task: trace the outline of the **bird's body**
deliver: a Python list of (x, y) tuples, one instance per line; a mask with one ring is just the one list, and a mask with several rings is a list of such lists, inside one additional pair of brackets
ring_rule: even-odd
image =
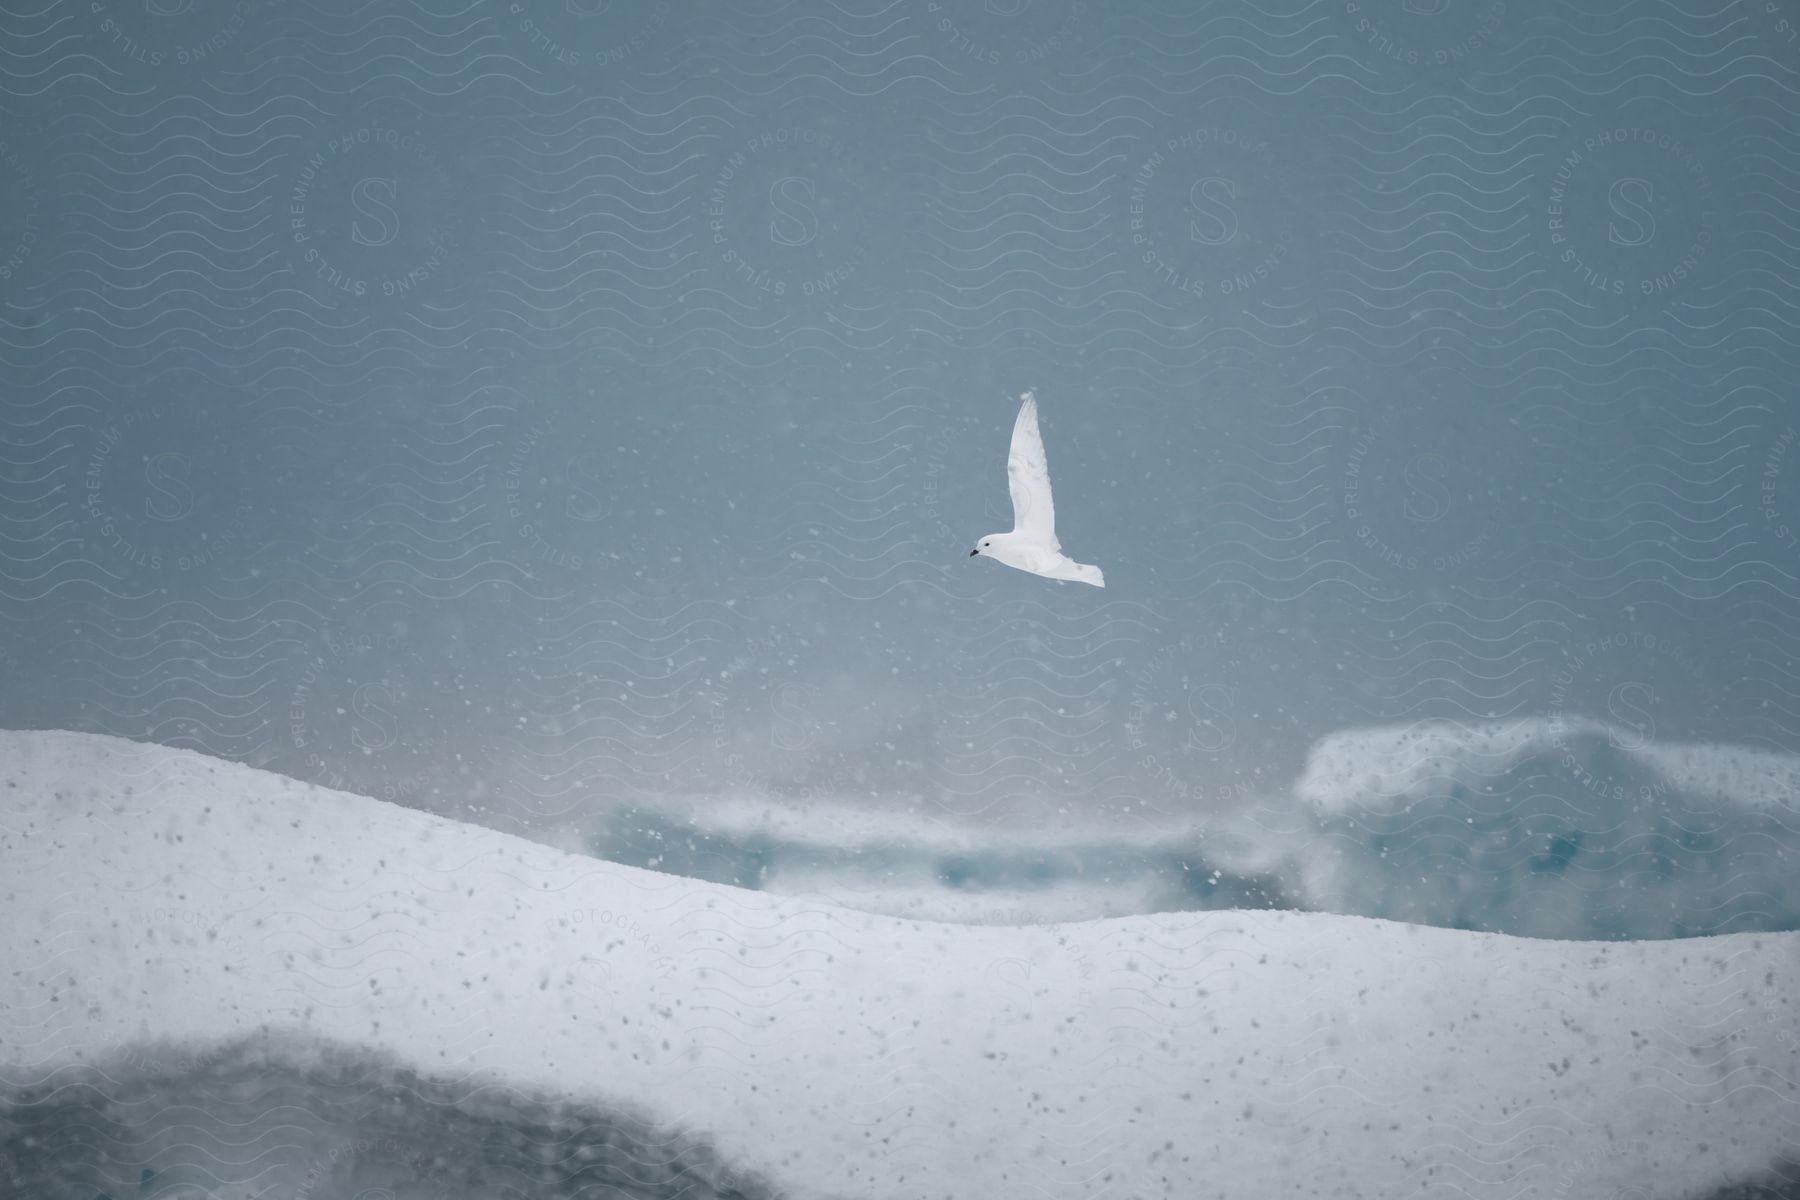
[(980, 539), (971, 556), (986, 555), (1014, 568), (1055, 580), (1081, 582), (1104, 588), (1104, 575), (1097, 566), (1077, 563), (1063, 554), (1054, 529), (1054, 507), (1034, 393), (1029, 391), (1021, 397), (1022, 404), (1014, 426), (1007, 467), (1009, 489), (1014, 511), (1014, 530), (990, 535)]
[(1074, 562), (1059, 550), (1028, 539), (1015, 541), (1015, 533), (990, 535), (982, 541), (977, 553), (994, 558), (1007, 566), (1052, 579), (1082, 582), (1104, 587), (1103, 574), (1098, 567)]

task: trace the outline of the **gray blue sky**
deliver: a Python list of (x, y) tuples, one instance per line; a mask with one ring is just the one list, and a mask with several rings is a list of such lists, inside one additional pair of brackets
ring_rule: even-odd
[[(860, 807), (991, 825), (1174, 821), (1293, 781), (1317, 741), (1346, 728), (1428, 721), (1594, 717), (1653, 741), (1800, 750), (1800, 403), (1794, 395), (1800, 242), (1800, 10), (1748, 0), (1693, 14), (1664, 4), (1223, 3), (685, 4), (617, 2), (593, 7), (191, 6), (169, 16), (84, 2), (2, 17), (0, 251), (0, 725), (100, 730), (204, 751), (527, 831), (626, 797), (803, 788)], [(1055, 584), (965, 556), (975, 537), (1006, 526), (1006, 435), (1023, 389), (1037, 387), (1064, 547), (1106, 571), (1106, 590)]]

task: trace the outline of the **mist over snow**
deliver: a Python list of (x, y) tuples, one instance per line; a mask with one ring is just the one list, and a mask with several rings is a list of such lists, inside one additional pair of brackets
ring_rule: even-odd
[(1800, 928), (1800, 757), (1720, 744), (1659, 744), (1598, 721), (1530, 719), (1476, 724), (1436, 722), (1343, 731), (1315, 744), (1295, 780), (1207, 815), (1120, 822), (982, 823), (954, 818), (918, 795), (882, 796), (882, 805), (797, 790), (762, 789), (605, 806), (563, 844), (634, 865), (901, 915), (980, 922), (999, 912), (1057, 921), (1198, 908), (1291, 907), (1537, 937), (1588, 939), (1657, 938)]
[(1627, 1195), (1673, 1200), (1789, 1174), (1799, 1050), (1800, 933), (1741, 933), (1695, 941), (1576, 942), (1521, 938), (1327, 914), (1245, 910), (1160, 914), (1053, 925), (924, 923), (623, 866), (184, 751), (87, 734), (0, 733), (0, 1176), (17, 1196), (216, 1194), (481, 1197), (616, 1194), (652, 1197), (1081, 1195), (1101, 1178), (1120, 1194), (1408, 1193), (1449, 1169), (1466, 1196)]

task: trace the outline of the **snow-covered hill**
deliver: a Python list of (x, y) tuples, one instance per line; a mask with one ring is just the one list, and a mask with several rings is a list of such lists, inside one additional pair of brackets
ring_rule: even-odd
[[(515, 1171), (516, 1195), (573, 1195), (570, 1171), (603, 1161), (641, 1195), (944, 1196), (1692, 1196), (1800, 1158), (1800, 933), (1752, 933), (1674, 942), (1558, 942), (1308, 913), (1229, 911), (1144, 916), (1050, 927), (960, 926), (906, 921), (565, 855), (503, 834), (183, 752), (89, 735), (9, 732), (0, 736), (0, 1162), (28, 1195), (93, 1197), (92, 1182), (131, 1162), (141, 1195), (174, 1195), (175, 1180), (238, 1173), (235, 1194), (334, 1197), (377, 1185), (398, 1197), (497, 1195), (471, 1163), (523, 1153), (492, 1131), (534, 1129), (543, 1152)], [(422, 1094), (440, 1145), (436, 1157), (416, 1151)], [(274, 1126), (294, 1130), (286, 1158), (250, 1138)]]

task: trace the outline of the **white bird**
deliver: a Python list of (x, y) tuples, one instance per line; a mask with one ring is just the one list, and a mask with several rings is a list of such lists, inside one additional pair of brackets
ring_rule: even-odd
[(1014, 528), (1011, 532), (990, 534), (980, 540), (969, 556), (984, 555), (1021, 570), (1060, 581), (1077, 581), (1104, 588), (1104, 577), (1099, 567), (1075, 562), (1063, 554), (1054, 530), (1054, 506), (1034, 392), (1026, 391), (1015, 423), (1007, 464), (1008, 484), (1014, 512)]

